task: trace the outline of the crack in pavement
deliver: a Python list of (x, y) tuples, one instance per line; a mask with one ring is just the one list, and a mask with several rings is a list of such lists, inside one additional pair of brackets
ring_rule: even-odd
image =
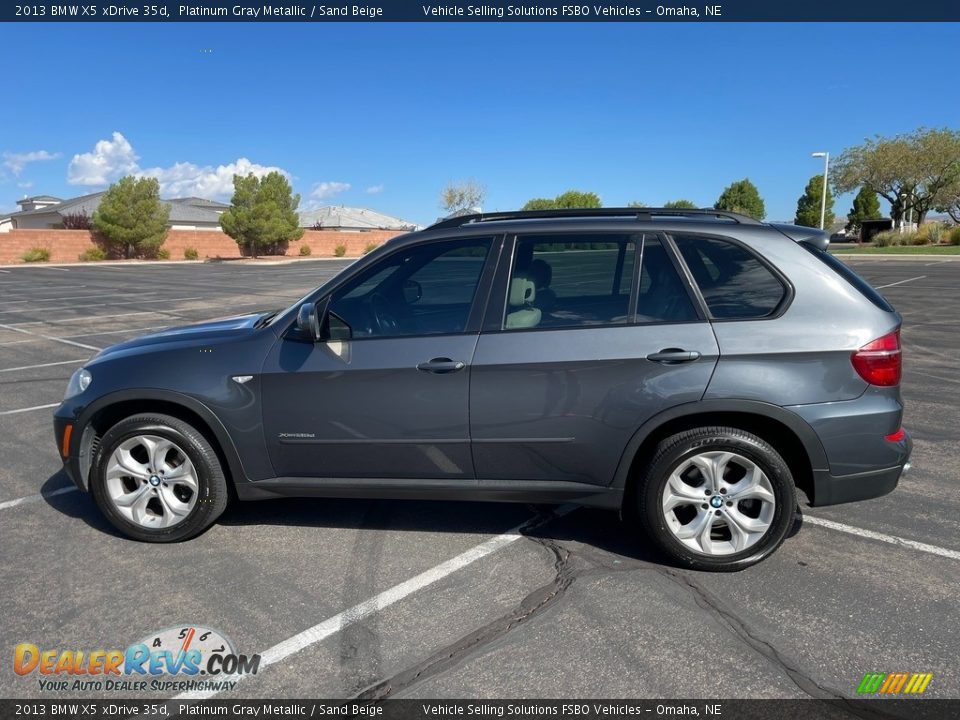
[(528, 593), (514, 610), (471, 632), (436, 652), (424, 660), (362, 690), (351, 698), (361, 700), (383, 700), (413, 685), (456, 666), (472, 654), (508, 633), (557, 601), (579, 574), (574, 572), (569, 565), (572, 552), (551, 539), (530, 536), (525, 534), (556, 518), (555, 514), (538, 511), (537, 517), (522, 531), (527, 538), (547, 549), (553, 556), (554, 578), (548, 583)]
[[(549, 551), (553, 557), (554, 576), (552, 580), (528, 593), (513, 610), (459, 638), (421, 661), (367, 687), (350, 699), (381, 701), (455, 667), (496, 641), (502, 638), (562, 599), (567, 589), (579, 578), (635, 571), (652, 571), (667, 578), (691, 596), (698, 607), (709, 615), (736, 640), (778, 668), (804, 693), (813, 699), (822, 701), (834, 709), (865, 720), (889, 720), (895, 716), (880, 710), (864, 707), (838, 690), (819, 683), (796, 663), (783, 655), (770, 641), (763, 638), (732, 610), (684, 571), (633, 557), (627, 562), (617, 558), (616, 565), (604, 561), (608, 551), (592, 548), (600, 557), (594, 556), (589, 547), (586, 553), (579, 552), (554, 539), (527, 534), (556, 518), (539, 510), (538, 515), (524, 531), (526, 538)], [(575, 569), (572, 562), (578, 558), (589, 565)]]

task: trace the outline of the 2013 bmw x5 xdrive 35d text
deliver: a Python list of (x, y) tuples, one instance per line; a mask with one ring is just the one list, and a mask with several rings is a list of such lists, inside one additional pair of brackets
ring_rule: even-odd
[(722, 211), (605, 209), (481, 214), (452, 219), (391, 240), (285, 310), (166, 330), (106, 348), (75, 374), (55, 415), (56, 440), (68, 474), (122, 533), (142, 541), (167, 542), (192, 538), (217, 520), (232, 495), (242, 500), (291, 496), (459, 499), (581, 504), (620, 510), (675, 562), (705, 570), (736, 570), (763, 559), (782, 543), (794, 521), (798, 487), (814, 506), (878, 497), (894, 489), (910, 457), (911, 441), (902, 428), (900, 317), (881, 295), (826, 251), (828, 237), (815, 229), (767, 224)]

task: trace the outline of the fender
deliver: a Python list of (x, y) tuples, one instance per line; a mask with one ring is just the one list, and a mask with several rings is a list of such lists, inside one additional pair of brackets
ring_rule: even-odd
[(86, 467), (80, 466), (81, 447), (93, 417), (101, 411), (115, 404), (130, 401), (146, 401), (157, 400), (180, 406), (191, 411), (201, 418), (213, 434), (228, 465), (232, 481), (236, 484), (247, 480), (239, 454), (229, 434), (217, 416), (204, 404), (191, 396), (179, 392), (154, 388), (144, 389), (130, 388), (109, 393), (97, 399), (85, 407), (80, 413), (75, 422), (75, 427), (81, 432), (74, 432), (71, 440), (70, 461), (76, 463), (77, 476), (86, 490), (88, 485), (87, 476), (92, 458), (88, 458)]
[(644, 423), (631, 438), (622, 454), (611, 487), (618, 489), (625, 489), (631, 465), (636, 454), (643, 442), (655, 431), (665, 423), (684, 417), (707, 413), (740, 413), (769, 418), (778, 421), (791, 430), (798, 437), (808, 456), (812, 470), (816, 472), (829, 467), (826, 454), (820, 441), (813, 429), (798, 415), (777, 405), (752, 400), (722, 399), (709, 399), (675, 406), (655, 415)]

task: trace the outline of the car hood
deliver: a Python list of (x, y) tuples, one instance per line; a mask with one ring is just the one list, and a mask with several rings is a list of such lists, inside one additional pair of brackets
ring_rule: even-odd
[(183, 326), (172, 327), (161, 331), (148, 334), (108, 347), (99, 353), (96, 358), (122, 351), (154, 345), (182, 342), (201, 343), (249, 334), (254, 328), (264, 312), (230, 317)]

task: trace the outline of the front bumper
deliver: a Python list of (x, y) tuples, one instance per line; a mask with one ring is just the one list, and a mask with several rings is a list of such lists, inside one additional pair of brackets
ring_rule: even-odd
[(64, 470), (76, 486), (83, 491), (87, 491), (86, 474), (82, 468), (89, 468), (90, 447), (82, 448), (84, 444), (83, 429), (76, 426), (73, 410), (64, 403), (55, 410), (53, 419), (55, 442), (62, 461)]

